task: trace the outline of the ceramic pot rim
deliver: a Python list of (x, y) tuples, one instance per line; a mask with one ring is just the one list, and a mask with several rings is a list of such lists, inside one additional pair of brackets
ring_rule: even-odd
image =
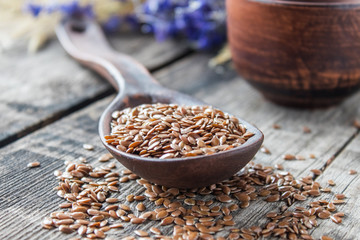
[(332, 7), (338, 7), (352, 5), (360, 6), (360, 1), (356, 0), (321, 0), (317, 1), (309, 0), (299, 0), (301, 1), (295, 0), (250, 0), (250, 1), (267, 3), (274, 4), (292, 5), (299, 6), (313, 6)]

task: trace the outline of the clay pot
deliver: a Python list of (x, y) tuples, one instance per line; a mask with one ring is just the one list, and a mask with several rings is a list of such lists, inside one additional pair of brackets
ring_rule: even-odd
[(322, 107), (337, 104), (358, 90), (360, 86), (360, 0), (319, 0), (319, 2), (307, 0), (300, 1), (250, 0), (227, 0), (228, 24), (228, 35), (234, 64), (240, 75), (263, 94), (266, 98), (278, 104), (299, 107)]

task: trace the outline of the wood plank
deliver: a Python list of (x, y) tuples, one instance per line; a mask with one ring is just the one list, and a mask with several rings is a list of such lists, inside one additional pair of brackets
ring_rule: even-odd
[[(175, 89), (180, 89), (221, 108), (255, 123), (265, 134), (265, 143), (272, 152), (271, 156), (261, 153), (256, 154), (255, 162), (268, 166), (279, 162), (296, 177), (307, 176), (312, 168), (321, 168), (329, 158), (336, 154), (357, 131), (350, 124), (351, 120), (358, 115), (356, 102), (360, 99), (359, 93), (339, 107), (325, 110), (309, 111), (293, 110), (276, 106), (263, 100), (260, 95), (251, 88), (242, 80), (229, 70), (224, 78), (206, 67), (208, 59), (207, 55), (196, 55), (155, 74), (163, 84)], [(52, 172), (57, 169), (63, 168), (63, 160), (73, 160), (80, 156), (85, 156), (92, 162), (96, 162), (96, 158), (101, 153), (105, 152), (98, 138), (96, 125), (100, 114), (111, 98), (106, 98), (82, 110), (31, 134), (1, 150), (0, 170), (0, 217), (4, 223), (0, 228), (0, 237), (8, 236), (12, 239), (57, 239), (64, 236), (53, 230), (49, 231), (39, 229), (39, 221), (51, 211), (57, 210), (57, 206), (61, 201), (51, 189), (57, 184)], [(249, 208), (239, 210), (233, 215), (237, 223), (236, 228), (247, 227), (265, 224), (267, 220), (264, 216), (267, 212), (278, 209), (282, 203), (265, 203), (263, 198), (252, 202)], [(286, 153), (301, 154), (306, 156), (310, 153), (314, 153), (318, 159), (307, 159), (303, 161), (284, 161), (280, 156)], [(124, 196), (130, 193), (142, 193), (144, 189), (135, 184), (129, 183), (122, 187), (120, 196)], [(152, 223), (139, 226), (130, 225), (123, 230), (116, 231), (115, 236), (124, 236), (132, 233), (135, 228), (148, 229)], [(35, 169), (26, 169), (26, 163), (39, 160), (43, 166)], [(81, 148), (83, 143), (89, 143), (95, 145), (95, 151), (87, 151)], [(313, 131), (308, 134), (302, 133), (302, 125), (308, 125)], [(340, 225), (336, 230), (344, 234), (348, 230)], [(358, 215), (348, 212), (349, 219), (359, 219)], [(272, 123), (277, 123), (283, 127), (278, 130), (272, 128)], [(22, 230), (17, 226), (17, 222), (22, 222)], [(168, 226), (164, 231), (170, 231)], [(322, 225), (318, 231), (322, 232)], [(227, 230), (220, 234), (227, 234)], [(338, 161), (336, 157), (334, 164)]]
[[(360, 208), (359, 196), (360, 190), (360, 161), (359, 163), (360, 155), (360, 135), (357, 136), (324, 172), (317, 180), (323, 185), (327, 187), (327, 180), (333, 180), (336, 184), (332, 189), (332, 193), (328, 194), (325, 199), (329, 201), (336, 199), (335, 194), (341, 193), (346, 195), (345, 199), (346, 203), (342, 205), (337, 205), (337, 211), (346, 213), (342, 223), (338, 225), (330, 221), (323, 221), (320, 228), (313, 230), (312, 234), (318, 239), (323, 235), (327, 235), (335, 239), (358, 239), (359, 235), (358, 228), (359, 224)], [(356, 170), (358, 174), (351, 175), (347, 172), (351, 169)], [(337, 229), (344, 229), (340, 231)]]
[[(83, 68), (70, 58), (55, 39), (43, 50), (35, 54), (26, 54), (25, 46), (20, 46), (0, 53), (0, 87), (1, 91), (0, 98), (1, 119), (0, 126), (0, 146), (59, 118), (65, 114), (73, 111), (111, 93), (112, 89), (105, 81), (95, 74)], [(152, 36), (140, 36), (136, 34), (125, 34), (110, 37), (110, 41), (116, 50), (132, 55), (152, 71), (180, 57), (189, 52), (188, 48), (183, 44), (170, 41), (162, 43), (156, 43)]]

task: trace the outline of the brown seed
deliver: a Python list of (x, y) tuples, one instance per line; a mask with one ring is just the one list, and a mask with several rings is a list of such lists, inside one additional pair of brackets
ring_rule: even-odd
[(134, 196), (134, 200), (138, 201), (142, 201), (145, 200), (145, 196), (143, 196), (137, 195), (139, 196)]
[(342, 212), (337, 212), (339, 213), (335, 213), (334, 216), (337, 217), (344, 217), (345, 214)]
[(335, 186), (335, 182), (332, 180), (328, 180), (328, 184), (331, 186)]
[(115, 198), (107, 198), (106, 201), (108, 203), (115, 203), (119, 202), (119, 199)]
[(106, 153), (108, 154), (105, 154), (99, 157), (98, 160), (101, 162), (106, 162), (113, 158), (113, 157), (110, 153)]
[(74, 212), (70, 214), (73, 219), (85, 219), (87, 215), (85, 213), (81, 212)]
[(260, 149), (260, 151), (267, 154), (271, 154), (270, 150), (264, 146), (263, 145)]
[(168, 212), (164, 210), (161, 211), (156, 214), (156, 219), (162, 219), (168, 216)]
[(357, 174), (357, 171), (352, 169), (351, 170), (350, 169), (348, 173), (351, 175), (353, 175)]
[(336, 194), (335, 197), (340, 200), (344, 199), (346, 196), (343, 194)]
[(83, 225), (81, 225), (78, 229), (78, 234), (81, 235), (85, 235), (87, 231), (87, 226)]
[(177, 217), (177, 218), (174, 219), (174, 223), (177, 225), (181, 225), (181, 226), (185, 225), (185, 221), (182, 219)]
[(120, 204), (119, 207), (125, 211), (130, 211), (131, 210), (129, 206), (124, 204)]
[(235, 224), (236, 223), (232, 220), (228, 220), (230, 221), (225, 221), (222, 223), (226, 226), (234, 226)]
[(340, 224), (342, 222), (342, 218), (338, 216), (332, 215), (334, 216), (330, 216), (331, 220), (335, 223)]
[(333, 203), (336, 204), (341, 204), (345, 203), (345, 200), (333, 200)]
[(327, 211), (323, 211), (319, 213), (318, 216), (318, 217), (322, 219), (326, 219), (330, 217), (331, 213), (330, 215), (330, 212)]
[(294, 198), (297, 200), (302, 201), (306, 200), (306, 196), (298, 194), (294, 194)]
[(66, 202), (67, 203), (62, 203), (58, 206), (61, 208), (70, 208), (72, 205), (72, 203)]
[(110, 227), (111, 229), (116, 228), (123, 228), (123, 224), (117, 223), (118, 224), (114, 224), (110, 225)]
[(281, 126), (278, 124), (273, 124), (272, 128), (273, 127), (275, 129), (281, 129)]
[(146, 237), (150, 235), (145, 231), (141, 230), (140, 230), (135, 230), (134, 233), (139, 236), (142, 237)]
[(313, 174), (316, 175), (321, 175), (322, 173), (322, 171), (318, 169), (311, 169), (311, 172), (315, 173)]
[(69, 234), (75, 231), (71, 228), (65, 225), (61, 225), (59, 228), (59, 232), (60, 231), (64, 233)]
[(360, 129), (360, 121), (356, 119), (353, 121), (353, 126), (358, 129)]
[(303, 133), (311, 133), (311, 129), (307, 126), (304, 126), (303, 129)]
[(96, 237), (101, 238), (105, 238), (105, 236), (106, 236), (104, 232), (99, 229), (95, 229), (94, 231), (94, 235), (95, 233)]
[(291, 154), (286, 154), (281, 157), (285, 160), (295, 160), (295, 155)]
[(334, 239), (328, 236), (324, 235), (321, 237), (321, 240), (332, 240)]
[(221, 194), (223, 195), (216, 196), (216, 199), (221, 202), (224, 203), (228, 203), (232, 201), (233, 201), (233, 199), (227, 195)]
[(244, 193), (235, 193), (234, 195), (238, 200), (242, 202), (246, 202), (250, 201), (250, 198), (248, 194)]
[(142, 203), (140, 203), (136, 205), (136, 209), (141, 212), (145, 210), (146, 208), (144, 204)]
[(163, 219), (162, 218), (160, 225), (163, 226), (171, 224), (174, 220), (174, 218), (172, 217), (167, 217)]
[(266, 198), (265, 201), (269, 202), (273, 202), (281, 200), (280, 199), (280, 195), (278, 194), (274, 195), (271, 195)]
[(150, 232), (155, 233), (153, 234), (160, 235), (161, 233), (161, 232), (158, 228), (154, 227), (151, 227), (150, 230)]
[(131, 218), (130, 222), (133, 224), (140, 224), (144, 222), (146, 220), (144, 218), (140, 218), (134, 217), (135, 218)]
[(40, 162), (35, 161), (37, 162), (32, 162), (27, 165), (28, 168), (32, 168), (39, 167), (40, 166)]

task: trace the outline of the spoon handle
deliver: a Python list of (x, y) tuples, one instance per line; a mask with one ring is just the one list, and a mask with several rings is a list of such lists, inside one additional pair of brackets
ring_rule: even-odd
[(89, 67), (107, 79), (116, 90), (120, 91), (121, 95), (140, 94), (152, 94), (162, 89), (161, 85), (155, 80), (144, 66), (136, 60), (124, 54), (119, 53), (112, 49), (98, 24), (94, 21), (85, 17), (73, 18), (64, 19), (59, 25), (56, 30), (57, 36), (62, 45), (69, 54), (84, 65)]

